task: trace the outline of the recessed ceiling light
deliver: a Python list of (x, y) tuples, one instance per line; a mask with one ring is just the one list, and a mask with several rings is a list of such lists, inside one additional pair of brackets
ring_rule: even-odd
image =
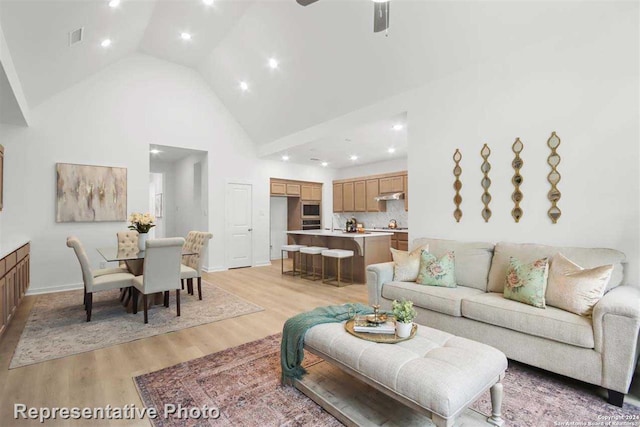
[(324, 167), (327, 167), (328, 166), (328, 162), (323, 162), (320, 164)]
[(112, 41), (109, 39), (105, 39), (101, 42), (101, 46), (105, 48), (109, 47), (111, 45)]
[(351, 155), (350, 158), (350, 160), (354, 161), (358, 160), (358, 156), (356, 155)]
[(180, 35), (180, 37), (184, 40), (191, 40), (192, 36), (191, 34), (186, 32), (182, 32)]
[(157, 154), (161, 153), (161, 151), (157, 149), (151, 149), (150, 152), (152, 154)]
[(282, 158), (283, 161), (287, 161), (291, 158), (287, 155), (283, 155)]
[(396, 149), (393, 147), (391, 147), (387, 149), (388, 153), (392, 154), (395, 153)]
[(239, 84), (240, 89), (245, 92), (248, 91), (249, 87), (247, 82), (245, 81), (241, 81)]
[(403, 129), (403, 125), (401, 124), (397, 124), (393, 125), (392, 129), (396, 131), (402, 130)]
[(115, 8), (119, 6), (121, 1), (119, 0), (110, 0), (108, 4), (110, 8)]
[(273, 69), (277, 69), (279, 64), (276, 58), (270, 58), (268, 62), (270, 68)]
[(215, 0), (203, 0), (203, 3), (208, 6), (209, 6), (213, 5), (214, 1)]

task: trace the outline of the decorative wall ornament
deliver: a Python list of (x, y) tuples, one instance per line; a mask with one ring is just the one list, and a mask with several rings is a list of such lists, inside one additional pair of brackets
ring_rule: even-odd
[(491, 170), (491, 166), (488, 160), (491, 153), (491, 151), (487, 144), (485, 143), (480, 153), (483, 160), (481, 167), (481, 171), (483, 174), (483, 178), (481, 182), (481, 185), (484, 190), (481, 199), (484, 206), (482, 212), (482, 216), (485, 221), (485, 223), (488, 222), (492, 214), (492, 213), (489, 207), (489, 204), (492, 198), (489, 192), (489, 188), (491, 184), (491, 181), (488, 175), (490, 170)]
[(110, 221), (127, 221), (127, 168), (97, 166), (56, 163), (57, 183), (56, 210), (56, 222), (87, 222)]
[(520, 171), (523, 165), (523, 160), (519, 157), (524, 147), (519, 138), (516, 139), (512, 146), (512, 151), (516, 154), (512, 162), (512, 166), (515, 172), (512, 178), (512, 182), (515, 188), (512, 194), (512, 199), (515, 205), (511, 212), (512, 216), (517, 224), (523, 215), (523, 211), (520, 207), (520, 203), (524, 197), (520, 190), (520, 186), (523, 181)]
[(459, 178), (462, 172), (460, 165), (460, 163), (462, 156), (458, 148), (456, 150), (453, 157), (455, 164), (453, 171), (454, 176), (456, 177), (454, 183), (454, 188), (456, 193), (453, 200), (456, 206), (453, 214), (455, 219), (459, 223), (462, 216), (462, 212), (460, 208), (460, 205), (462, 201), (462, 198), (460, 194), (460, 191), (462, 187), (462, 183)]
[(561, 159), (557, 151), (561, 141), (554, 130), (547, 142), (548, 147), (551, 149), (551, 154), (547, 157), (547, 162), (551, 168), (551, 172), (547, 176), (548, 181), (551, 185), (551, 189), (548, 193), (548, 199), (551, 203), (551, 207), (548, 211), (548, 215), (554, 224), (556, 223), (561, 215), (561, 211), (557, 206), (557, 202), (561, 199), (561, 194), (556, 185), (561, 181), (561, 176), (557, 169), (558, 164), (560, 163)]

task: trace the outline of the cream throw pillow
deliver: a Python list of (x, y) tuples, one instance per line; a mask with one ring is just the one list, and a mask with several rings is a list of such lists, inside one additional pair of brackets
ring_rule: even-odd
[(390, 248), (394, 263), (394, 281), (411, 282), (415, 282), (419, 273), (420, 263), (420, 258), (422, 250), (427, 250), (428, 252), (429, 245), (427, 244), (417, 248), (410, 252)]
[(614, 266), (610, 265), (601, 266), (590, 269), (585, 269), (572, 262), (559, 252), (551, 259), (546, 296), (546, 304), (583, 316), (591, 316), (593, 308), (603, 295), (612, 273)]

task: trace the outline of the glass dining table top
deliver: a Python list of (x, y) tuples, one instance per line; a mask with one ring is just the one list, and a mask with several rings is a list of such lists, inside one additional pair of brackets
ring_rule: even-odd
[[(118, 261), (143, 260), (145, 257), (145, 251), (135, 250), (130, 249), (126, 250), (119, 249), (116, 247), (108, 247), (104, 248), (98, 248), (97, 250), (107, 262)], [(183, 247), (182, 256), (193, 255), (197, 253), (194, 251)]]

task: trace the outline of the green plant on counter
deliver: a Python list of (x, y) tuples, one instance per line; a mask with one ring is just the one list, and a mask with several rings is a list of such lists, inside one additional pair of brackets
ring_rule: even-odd
[(417, 315), (416, 311), (413, 307), (413, 302), (403, 299), (400, 303), (396, 299), (392, 303), (392, 312), (397, 321), (403, 323), (412, 323)]

